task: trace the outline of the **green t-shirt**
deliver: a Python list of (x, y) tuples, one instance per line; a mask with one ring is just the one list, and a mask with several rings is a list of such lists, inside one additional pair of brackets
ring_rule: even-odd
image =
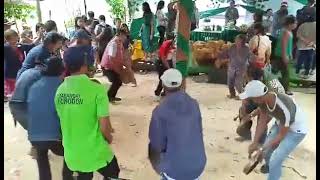
[(100, 130), (99, 118), (109, 116), (109, 102), (106, 89), (103, 85), (93, 82), (85, 75), (68, 76), (57, 90), (55, 98), (55, 105), (60, 121), (63, 139), (62, 139), (64, 150), (64, 157), (67, 165), (72, 171), (87, 172), (93, 172), (107, 165), (107, 163), (111, 161), (114, 155), (109, 145)]
[[(275, 56), (278, 57), (282, 57), (282, 42), (283, 34), (285, 30), (283, 29), (282, 29), (277, 40), (277, 42), (275, 50)], [(288, 40), (287, 50), (286, 48), (285, 52), (286, 50), (286, 54), (290, 60), (292, 59), (292, 55), (293, 41), (293, 37), (292, 32)]]

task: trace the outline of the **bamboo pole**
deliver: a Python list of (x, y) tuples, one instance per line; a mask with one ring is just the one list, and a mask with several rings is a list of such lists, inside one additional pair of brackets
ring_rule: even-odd
[(181, 72), (184, 78), (183, 77), (183, 82), (182, 86), (185, 90), (186, 88), (186, 78), (188, 74), (187, 71), (187, 66), (189, 58), (190, 50), (189, 44), (190, 34), (191, 21), (191, 17), (193, 13), (194, 2), (191, 0), (179, 0), (178, 4), (178, 14), (177, 19), (178, 17), (177, 24), (178, 24), (177, 31), (177, 47), (176, 60), (177, 58), (176, 69), (177, 69)]

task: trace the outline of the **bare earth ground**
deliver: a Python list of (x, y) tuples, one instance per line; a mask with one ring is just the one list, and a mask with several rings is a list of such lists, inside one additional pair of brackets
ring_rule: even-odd
[[(249, 180), (266, 179), (265, 175), (259, 173), (260, 164), (252, 174), (247, 176), (242, 173), (242, 169), (247, 162), (247, 148), (250, 142), (246, 142), (240, 143), (234, 140), (236, 136), (235, 131), (237, 124), (233, 119), (237, 112), (240, 105), (240, 101), (230, 100), (226, 98), (227, 90), (226, 86), (222, 85), (202, 83), (195, 83), (192, 78), (188, 78), (187, 83), (187, 92), (199, 102), (203, 118), (204, 138), (207, 157), (207, 164), (204, 172), (201, 176), (201, 180)], [(151, 112), (157, 104), (154, 100), (153, 94), (157, 81), (157, 76), (154, 74), (136, 75), (139, 85), (135, 88), (128, 86), (122, 86), (118, 94), (124, 100), (119, 104), (115, 105), (111, 105), (111, 120), (115, 131), (113, 149), (117, 157), (121, 167), (121, 177), (136, 180), (156, 180), (160, 178), (153, 172), (147, 158), (148, 130), (150, 120)], [(27, 154), (30, 148), (30, 144), (27, 140), (26, 132), (21, 128), (14, 128), (12, 119), (7, 104), (5, 104), (4, 125), (4, 180), (34, 180), (38, 179), (38, 173), (36, 161), (30, 158)], [(294, 151), (284, 164), (289, 167), (294, 167), (301, 175), (306, 177), (311, 180), (316, 180), (316, 161), (315, 157), (316, 127), (316, 106), (315, 94), (304, 94), (296, 92), (295, 95), (297, 101), (304, 109), (308, 116), (308, 123), (310, 131), (299, 148)], [(62, 158), (50, 154), (52, 172), (53, 174), (53, 180), (61, 180)], [(293, 170), (289, 168), (283, 167), (283, 176), (282, 180), (297, 180), (304, 179)], [(104, 83), (107, 83), (106, 78), (99, 76), (97, 78)], [(103, 180), (99, 175), (95, 175), (95, 180)]]

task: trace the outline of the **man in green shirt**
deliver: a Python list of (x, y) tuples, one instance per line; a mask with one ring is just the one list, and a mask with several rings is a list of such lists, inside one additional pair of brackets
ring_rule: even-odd
[[(65, 161), (66, 165), (63, 171), (71, 174), (78, 175), (78, 179), (87, 180), (91, 180), (93, 176), (93, 172), (97, 171), (106, 178), (117, 178), (119, 174), (120, 170), (115, 156), (111, 149), (110, 145), (113, 139), (111, 134), (112, 129), (109, 117), (109, 101), (107, 95), (107, 91), (104, 86), (90, 80), (86, 74), (88, 71), (88, 55), (91, 49), (90, 46), (77, 46), (68, 48), (64, 55), (64, 59), (65, 65), (72, 75), (65, 78), (64, 82), (58, 88), (55, 98), (55, 105), (60, 121), (62, 133), (62, 141), (65, 152), (64, 153)], [(63, 180), (70, 180), (66, 177), (63, 177)]]

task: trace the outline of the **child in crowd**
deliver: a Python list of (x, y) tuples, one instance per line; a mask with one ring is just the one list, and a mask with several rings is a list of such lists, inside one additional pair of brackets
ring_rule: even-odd
[(24, 60), (27, 53), (30, 49), (34, 47), (34, 44), (18, 44), (19, 40), (19, 36), (17, 32), (11, 29), (5, 31), (4, 36), (5, 40), (6, 38), (6, 42), (4, 45), (4, 52), (5, 70), (4, 74), (5, 82), (5, 96), (7, 97), (11, 97), (12, 93), (14, 92), (16, 79), (18, 70), (21, 68), (22, 63)]

